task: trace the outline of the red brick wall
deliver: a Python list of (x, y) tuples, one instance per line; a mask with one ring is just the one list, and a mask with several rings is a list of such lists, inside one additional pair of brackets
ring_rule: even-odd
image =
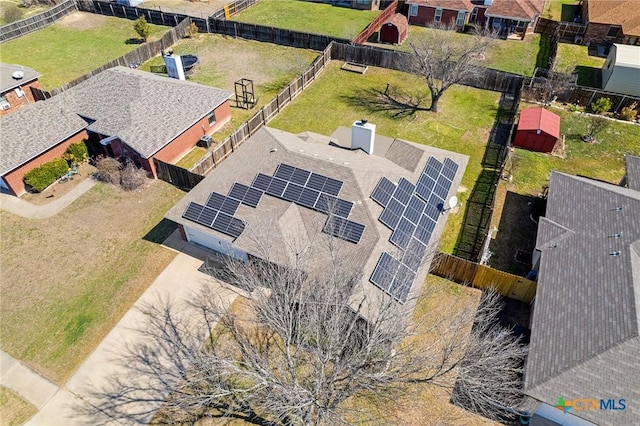
[(10, 104), (12, 106), (6, 110), (0, 110), (0, 116), (5, 115), (23, 106), (36, 102), (31, 91), (31, 87), (41, 89), (40, 82), (36, 79), (24, 85), (21, 85), (20, 88), (24, 91), (25, 95), (21, 97), (18, 97), (15, 92), (15, 88), (9, 91), (2, 94)]
[[(436, 9), (432, 7), (418, 6), (418, 14), (415, 16), (409, 16), (409, 23), (419, 25), (430, 25), (434, 23), (435, 13)], [(447, 25), (451, 23), (451, 22), (455, 23), (457, 18), (458, 11), (452, 10), (443, 9), (440, 22)], [(469, 15), (467, 13), (465, 22), (468, 21)]]
[(5, 182), (15, 195), (20, 196), (26, 192), (25, 186), (23, 180), (24, 175), (29, 171), (47, 162), (57, 158), (61, 158), (66, 150), (71, 144), (79, 142), (84, 139), (87, 139), (87, 133), (83, 130), (50, 149), (34, 159), (12, 171), (3, 176)]
[[(216, 122), (210, 127), (206, 116), (152, 156), (166, 163), (172, 163), (186, 154), (189, 150), (195, 146), (201, 137), (205, 134), (210, 134), (218, 130), (231, 119), (230, 102), (227, 100), (215, 110)], [(154, 161), (148, 161), (144, 167), (156, 177)]]

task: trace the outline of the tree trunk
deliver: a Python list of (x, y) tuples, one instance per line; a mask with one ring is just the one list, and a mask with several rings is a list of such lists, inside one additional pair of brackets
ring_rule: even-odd
[(431, 102), (430, 111), (433, 112), (437, 113), (438, 111), (438, 102), (441, 96), (441, 93), (436, 94), (438, 95), (434, 95), (432, 94), (431, 98)]

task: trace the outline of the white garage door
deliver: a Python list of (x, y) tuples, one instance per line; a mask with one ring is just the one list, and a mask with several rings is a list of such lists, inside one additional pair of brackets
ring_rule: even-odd
[(247, 254), (233, 246), (232, 244), (227, 241), (220, 239), (213, 235), (185, 226), (184, 228), (188, 241), (199, 244), (203, 246), (223, 254), (243, 261), (247, 261)]

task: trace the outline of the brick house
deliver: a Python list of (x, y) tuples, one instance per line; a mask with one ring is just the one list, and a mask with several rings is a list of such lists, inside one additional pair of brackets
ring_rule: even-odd
[(615, 0), (611, 1), (595, 0), (584, 0), (581, 5), (582, 11), (582, 19), (586, 24), (586, 28), (583, 41), (586, 44), (603, 44), (616, 43), (623, 44), (640, 45), (640, 2), (637, 0)]
[(544, 9), (545, 0), (485, 0), (483, 1), (474, 1), (475, 6), (472, 15), (471, 23), (483, 24), (486, 30), (493, 30), (503, 37), (523, 40), (526, 34), (533, 33), (538, 20)]
[(153, 158), (169, 163), (177, 161), (193, 147), (203, 135), (213, 133), (230, 120), (230, 102), (231, 92), (194, 83), (173, 79), (123, 67), (116, 67), (105, 71), (50, 99), (30, 105), (1, 118), (2, 144), (0, 148), (0, 187), (18, 196), (27, 191), (22, 180), (25, 173), (47, 161), (61, 156), (70, 144), (84, 139), (106, 155), (117, 157), (127, 157), (156, 177)]
[(35, 102), (31, 87), (41, 89), (38, 78), (42, 75), (31, 68), (18, 65), (10, 64), (0, 63), (0, 116), (5, 115), (22, 107)]
[(447, 25), (454, 23), (457, 27), (461, 27), (468, 23), (474, 7), (470, 0), (409, 0), (405, 3), (408, 5), (408, 18), (409, 24), (422, 25), (426, 26), (441, 23)]

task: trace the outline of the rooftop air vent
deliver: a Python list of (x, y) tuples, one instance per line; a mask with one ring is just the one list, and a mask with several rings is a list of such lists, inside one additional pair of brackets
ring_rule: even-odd
[(24, 76), (24, 72), (19, 70), (18, 71), (14, 71), (12, 74), (12, 77), (17, 80), (19, 80), (23, 78)]

